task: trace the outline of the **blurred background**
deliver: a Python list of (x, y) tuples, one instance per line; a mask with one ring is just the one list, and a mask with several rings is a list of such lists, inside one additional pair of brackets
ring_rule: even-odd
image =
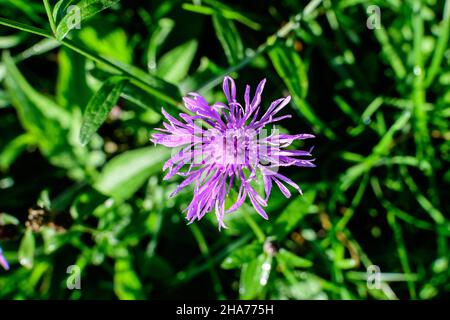
[[(449, 212), (450, 93), (449, 0), (401, 0), (224, 1), (210, 0), (184, 1), (0, 0), (0, 243), (11, 270), (0, 269), (0, 299), (365, 299), (441, 299), (450, 297), (448, 240), (450, 235)], [(277, 189), (271, 196), (268, 207), (269, 221), (263, 220), (248, 203), (224, 219), (229, 228), (219, 232), (213, 213), (188, 227), (182, 211), (193, 196), (189, 187), (175, 198), (167, 197), (181, 180), (162, 181), (161, 167), (171, 151), (150, 144), (149, 135), (162, 124), (161, 106), (174, 116), (183, 109), (181, 97), (192, 90), (202, 93), (210, 103), (225, 100), (220, 85), (225, 74), (235, 77), (240, 101), (247, 83), (254, 89), (261, 79), (268, 78), (261, 106), (289, 93), (293, 98), (286, 112), (294, 116), (280, 123), (283, 132), (316, 134), (316, 139), (308, 140), (305, 147), (315, 146), (316, 168), (289, 168), (282, 171), (299, 184), (305, 193), (286, 199)]]

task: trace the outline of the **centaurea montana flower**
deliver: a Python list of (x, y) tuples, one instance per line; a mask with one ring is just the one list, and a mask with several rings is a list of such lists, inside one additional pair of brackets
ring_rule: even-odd
[[(184, 100), (186, 108), (195, 115), (180, 113), (180, 121), (161, 109), (168, 122), (163, 123), (164, 129), (156, 129), (163, 133), (152, 134), (151, 142), (175, 149), (170, 159), (165, 163), (163, 170), (168, 170), (165, 180), (177, 175), (185, 177), (184, 181), (180, 183), (171, 196), (175, 195), (188, 185), (194, 184), (194, 194), (192, 200), (185, 210), (187, 213), (186, 218), (191, 222), (201, 219), (205, 214), (214, 210), (220, 227), (226, 227), (223, 220), (225, 213), (230, 213), (238, 209), (248, 197), (254, 208), (265, 219), (269, 219), (263, 208), (267, 205), (273, 182), (277, 185), (281, 192), (288, 198), (291, 194), (285, 184), (292, 186), (302, 194), (300, 187), (289, 178), (277, 172), (279, 168), (289, 166), (314, 167), (313, 161), (301, 158), (311, 156), (310, 151), (284, 149), (295, 141), (315, 137), (310, 134), (280, 134), (274, 129), (267, 136), (265, 126), (290, 117), (290, 115), (276, 116), (290, 101), (290, 96), (273, 101), (263, 115), (258, 118), (261, 109), (261, 96), (266, 80), (262, 80), (257, 87), (254, 97), (250, 101), (250, 85), (245, 86), (244, 107), (236, 100), (236, 88), (234, 80), (227, 76), (223, 82), (223, 89), (228, 104), (216, 103), (210, 106), (205, 99), (197, 93), (190, 93)], [(239, 189), (236, 202), (225, 210), (225, 201), (233, 185), (237, 185)], [(265, 198), (256, 192), (254, 184), (263, 181)], [(187, 171), (180, 171), (184, 166), (190, 164)], [(202, 128), (204, 123), (209, 128)]]
[(9, 270), (9, 265), (6, 259), (3, 255), (2, 249), (0, 246), (0, 264), (5, 270)]

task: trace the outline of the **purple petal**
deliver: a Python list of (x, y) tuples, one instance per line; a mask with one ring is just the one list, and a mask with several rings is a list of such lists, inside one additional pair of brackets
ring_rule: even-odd
[(251, 110), (253, 111), (256, 107), (260, 105), (261, 101), (261, 96), (264, 89), (265, 83), (266, 83), (266, 79), (263, 79), (258, 85), (256, 90), (255, 95), (251, 103)]

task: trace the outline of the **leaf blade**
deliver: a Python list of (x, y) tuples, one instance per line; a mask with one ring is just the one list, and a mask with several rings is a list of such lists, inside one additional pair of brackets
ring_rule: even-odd
[(119, 98), (123, 88), (128, 80), (126, 78), (119, 76), (113, 76), (106, 80), (102, 86), (94, 95), (89, 102), (84, 114), (80, 131), (80, 143), (85, 146), (92, 136), (106, 119), (108, 114), (117, 102)]
[(82, 21), (87, 19), (106, 9), (119, 2), (121, 0), (81, 0), (65, 15), (59, 23), (56, 29), (55, 35), (58, 40), (63, 40), (68, 34), (72, 30), (80, 25)]
[(220, 14), (216, 13), (213, 16), (213, 24), (218, 38), (223, 48), (228, 61), (230, 65), (234, 65), (240, 61), (244, 58), (244, 47), (240, 36), (232, 20), (226, 18)]
[(125, 200), (134, 194), (144, 183), (148, 177), (159, 172), (162, 166), (162, 162), (168, 158), (170, 151), (165, 148), (153, 147), (146, 147), (125, 152), (115, 157), (106, 164), (99, 176), (95, 181), (94, 188), (104, 194), (118, 199)]

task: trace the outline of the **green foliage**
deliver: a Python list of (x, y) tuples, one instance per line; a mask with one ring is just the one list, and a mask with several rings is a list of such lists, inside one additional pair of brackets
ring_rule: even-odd
[[(67, 36), (70, 31), (77, 27), (78, 24), (82, 24), (86, 20), (95, 15), (101, 11), (106, 9), (121, 1), (119, 0), (90, 0), (70, 1), (70, 6), (73, 6), (71, 11), (66, 0), (60, 0), (55, 6), (56, 10), (59, 10), (63, 12), (63, 14), (59, 21), (55, 31), (55, 35), (58, 40), (62, 40)], [(58, 16), (55, 11), (51, 17), (54, 15)], [(75, 16), (79, 13), (79, 17)]]
[(121, 199), (126, 199), (130, 197), (148, 180), (149, 176), (159, 173), (162, 168), (162, 163), (169, 158), (169, 151), (160, 147), (145, 147), (125, 152), (111, 159), (105, 166), (96, 180), (94, 185), (96, 189), (106, 195)]
[(89, 141), (91, 137), (106, 119), (112, 108), (115, 106), (126, 83), (127, 79), (119, 76), (114, 76), (107, 79), (91, 99), (88, 104), (84, 113), (82, 125), (80, 131), (80, 141), (84, 146)]
[[(260, 2), (202, 1), (61, 0), (36, 2), (0, 0), (0, 129), (0, 245), (12, 268), (8, 271), (0, 270), (0, 299), (163, 299), (168, 298), (265, 299), (436, 299), (448, 295), (450, 222), (448, 217), (450, 142), (449, 130), (450, 104), (450, 0), (436, 1), (329, 0)], [(183, 211), (191, 199), (192, 187), (173, 198), (169, 196), (180, 180), (164, 181), (162, 167), (172, 151), (167, 148), (152, 146), (148, 139), (154, 128), (161, 127), (161, 107), (173, 115), (185, 111), (181, 96), (192, 91), (201, 92), (209, 102), (224, 101), (220, 83), (227, 74), (237, 79), (237, 92), (242, 103), (246, 83), (252, 85), (252, 94), (261, 78), (268, 79), (262, 101), (262, 112), (274, 99), (291, 94), (292, 100), (286, 111), (294, 116), (279, 123), (282, 133), (313, 133), (317, 136), (299, 147), (314, 147), (317, 169), (286, 168), (286, 174), (301, 186), (303, 195), (292, 193), (290, 200), (274, 189), (267, 206), (269, 221), (262, 220), (248, 203), (224, 218), (228, 228), (218, 232), (213, 212), (200, 221), (187, 226)], [(81, 270), (81, 290), (67, 289), (68, 267), (75, 265)], [(380, 290), (367, 287), (368, 267), (377, 265), (382, 273)], [(373, 5), (380, 9), (381, 20), (374, 16)], [(234, 189), (226, 203), (232, 203), (237, 197)], [(367, 19), (381, 24), (370, 30)]]
[(237, 31), (233, 21), (227, 19), (220, 14), (213, 14), (213, 21), (214, 27), (216, 31), (217, 36), (222, 46), (229, 63), (231, 65), (237, 64), (244, 56), (244, 47), (242, 41), (238, 32)]

